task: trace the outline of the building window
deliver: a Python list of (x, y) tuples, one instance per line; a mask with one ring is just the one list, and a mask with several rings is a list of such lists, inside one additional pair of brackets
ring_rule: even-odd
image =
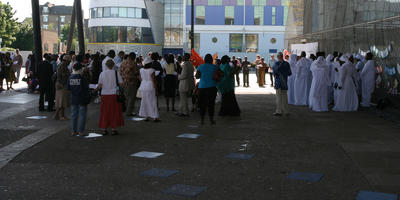
[(106, 7), (104, 8), (103, 9), (103, 17), (110, 17), (111, 15), (111, 8), (107, 7)]
[(112, 18), (116, 18), (119, 16), (119, 12), (118, 14), (119, 10), (118, 8), (110, 8), (110, 15)]
[(243, 6), (244, 5), (244, 1), (246, 0), (237, 0), (237, 5), (239, 6)]
[(137, 43), (141, 42), (141, 28), (137, 27), (128, 27), (127, 30), (127, 42), (132, 43)]
[(60, 16), (60, 21), (61, 23), (65, 23), (65, 16)]
[(59, 44), (55, 43), (53, 45), (53, 52), (51, 53), (56, 54), (58, 53), (58, 45)]
[(43, 27), (42, 28), (47, 30), (48, 29), (48, 25), (43, 25)]
[(208, 5), (222, 5), (222, 0), (208, 0)]
[(96, 17), (101, 18), (103, 17), (103, 8), (97, 8), (97, 13)]
[(234, 25), (234, 6), (225, 6), (225, 25)]
[(46, 43), (45, 42), (43, 49), (44, 47), (44, 51), (47, 52), (48, 52), (49, 48), (48, 44)]
[(230, 34), (229, 37), (229, 52), (242, 52), (243, 48), (243, 34)]
[(122, 26), (120, 27), (114, 26), (116, 27), (107, 26), (109, 27), (91, 27), (89, 30), (90, 34), (89, 35), (89, 42), (98, 42), (121, 43), (154, 43), (154, 39), (153, 37), (151, 28), (137, 27), (126, 27)]
[(128, 8), (128, 18), (135, 18), (136, 14), (135, 16), (135, 8)]
[(135, 14), (136, 12), (136, 18), (142, 18), (142, 8), (136, 8)]
[(43, 7), (43, 13), (48, 13), (49, 11), (48, 7)]
[(272, 25), (275, 25), (276, 23), (276, 7), (272, 7)]
[(247, 34), (245, 35), (246, 49), (246, 53), (257, 53), (258, 51), (258, 34)]
[(123, 18), (128, 17), (127, 8), (119, 8), (119, 17), (125, 17)]
[(205, 23), (205, 6), (196, 6), (195, 13), (196, 14), (195, 19), (195, 24), (202, 25), (206, 24)]
[(43, 15), (43, 22), (46, 23), (48, 22), (48, 15)]
[(97, 18), (97, 8), (92, 8), (90, 14), (91, 12), (91, 16), (89, 17), (93, 18)]
[(262, 6), (254, 6), (254, 25), (264, 25), (264, 7)]

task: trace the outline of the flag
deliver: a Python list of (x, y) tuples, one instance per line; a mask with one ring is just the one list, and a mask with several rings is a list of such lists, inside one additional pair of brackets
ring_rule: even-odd
[(197, 67), (205, 63), (202, 57), (193, 49), (191, 51), (191, 56), (190, 60), (194, 67), (195, 65), (196, 69)]
[(216, 65), (216, 61), (218, 58), (218, 53), (215, 53), (213, 56), (213, 64)]

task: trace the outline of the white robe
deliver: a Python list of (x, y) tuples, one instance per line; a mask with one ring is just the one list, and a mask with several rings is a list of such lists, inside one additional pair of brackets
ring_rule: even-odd
[(360, 74), (361, 79), (362, 93), (362, 97), (361, 106), (364, 107), (370, 107), (371, 94), (372, 94), (375, 88), (375, 76), (376, 72), (375, 65), (373, 60), (369, 60), (365, 65), (363, 68), (363, 69)]
[(339, 71), (340, 73), (340, 80), (338, 85), (342, 88), (340, 90), (338, 89), (337, 97), (337, 101), (333, 109), (335, 111), (346, 112), (357, 111), (358, 109), (358, 98), (356, 86), (356, 79), (357, 75), (358, 75), (355, 67), (354, 64), (349, 61), (347, 61), (342, 67)]
[(142, 97), (141, 104), (139, 114), (140, 117), (157, 119), (158, 117), (159, 119), (159, 114), (157, 105), (157, 101), (156, 92), (152, 78), (152, 74), (155, 73), (155, 70), (151, 68), (147, 69), (144, 68), (140, 69), (140, 74), (142, 81), (139, 88)]
[(297, 56), (296, 54), (292, 54), (290, 57), (290, 58), (289, 62), (292, 73), (292, 75), (288, 77), (288, 104), (294, 105), (295, 103), (295, 83), (297, 68), (296, 64), (297, 60)]
[(309, 80), (310, 76), (311, 78), (310, 72), (311, 74), (310, 67), (311, 63), (310, 62), (307, 58), (302, 58), (296, 63), (297, 68), (295, 82), (294, 88), (295, 94), (295, 105), (303, 106), (307, 106), (308, 105), (308, 101), (311, 84)]
[(333, 96), (334, 103), (336, 103), (338, 94), (339, 89), (338, 91), (337, 87), (335, 89), (335, 84), (336, 86), (339, 84), (340, 78), (340, 71), (342, 66), (340, 65), (339, 61), (335, 60), (333, 63), (333, 65), (331, 73), (331, 84), (332, 82), (334, 93), (333, 91), (334, 98)]
[(320, 112), (325, 112), (329, 110), (328, 107), (328, 92), (330, 81), (330, 70), (324, 58), (325, 57), (320, 56), (311, 66), (311, 70), (313, 77), (312, 83), (310, 91), (309, 102), (309, 106), (313, 111)]

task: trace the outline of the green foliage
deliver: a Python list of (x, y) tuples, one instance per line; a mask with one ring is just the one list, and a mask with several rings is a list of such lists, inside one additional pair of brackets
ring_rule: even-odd
[(33, 38), (33, 27), (32, 20), (30, 19), (28, 19), (23, 22), (19, 24), (18, 32), (17, 32), (15, 36), (16, 40), (13, 42), (11, 46), (14, 48), (19, 49), (25, 51), (33, 51), (34, 47)]
[[(66, 24), (65, 24), (61, 31), (61, 36), (60, 38), (63, 43), (67, 44), (69, 38), (70, 28), (70, 23)], [(78, 33), (77, 26), (75, 26), (74, 31), (72, 42), (72, 45), (71, 49), (74, 50), (78, 47)]]
[(16, 34), (18, 30), (18, 26), (17, 19), (14, 19), (14, 16), (15, 12), (9, 4), (4, 4), (0, 1), (0, 36), (2, 39), (2, 46), (10, 46), (16, 39), (15, 34)]

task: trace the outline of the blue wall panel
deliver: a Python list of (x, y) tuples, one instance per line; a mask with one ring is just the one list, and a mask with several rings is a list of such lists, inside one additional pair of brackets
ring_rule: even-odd
[(254, 6), (246, 6), (245, 20), (245, 24), (248, 25), (254, 25)]
[(244, 19), (243, 20), (244, 14), (244, 10), (243, 6), (235, 6), (234, 9), (234, 25), (243, 25)]
[(277, 6), (276, 9), (276, 25), (283, 25), (284, 23), (284, 7), (282, 6)]
[(205, 9), (205, 25), (225, 25), (225, 7), (223, 6), (206, 6)]
[(265, 6), (264, 9), (264, 25), (272, 25), (272, 7), (270, 6)]
[(191, 25), (191, 6), (186, 6), (186, 23), (187, 25)]

